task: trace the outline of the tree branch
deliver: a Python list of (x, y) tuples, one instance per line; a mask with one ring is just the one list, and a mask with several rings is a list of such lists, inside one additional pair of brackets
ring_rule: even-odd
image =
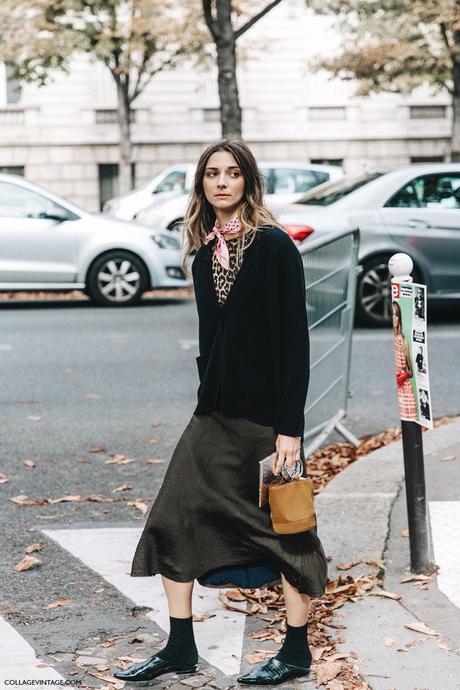
[(444, 42), (448, 50), (452, 57), (452, 47), (449, 38), (446, 25), (443, 21), (439, 25), (440, 31)]
[(234, 32), (235, 41), (237, 39), (249, 29), (272, 9), (282, 1), (280, 0), (273, 0), (272, 2), (246, 22), (244, 25)]
[(214, 40), (217, 41), (220, 33), (217, 28), (217, 24), (212, 14), (212, 0), (202, 0), (203, 10), (206, 23), (211, 34)]

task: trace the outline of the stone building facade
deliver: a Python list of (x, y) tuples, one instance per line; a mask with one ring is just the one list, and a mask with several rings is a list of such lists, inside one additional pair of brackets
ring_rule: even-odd
[[(330, 162), (342, 164), (349, 173), (375, 167), (387, 167), (425, 160), (446, 161), (451, 125), (451, 109), (448, 96), (421, 90), (408, 96), (384, 94), (367, 98), (355, 98), (353, 86), (312, 70), (309, 64), (314, 56), (334, 49), (340, 39), (331, 28), (331, 18), (315, 17), (306, 10), (302, 0), (285, 0), (241, 38), (238, 78), (243, 115), (243, 135), (260, 159), (303, 162)], [(117, 192), (118, 128), (116, 121), (116, 96), (111, 76), (103, 65), (82, 54), (73, 60), (70, 74), (56, 73), (52, 82), (43, 88), (28, 84), (16, 85), (4, 65), (0, 65), (0, 170), (16, 172), (89, 210), (98, 211), (104, 200)], [(206, 144), (220, 137), (216, 72), (211, 68), (184, 65), (177, 69), (160, 73), (134, 104), (133, 140), (135, 181), (138, 186), (165, 167), (183, 161), (195, 161)]]

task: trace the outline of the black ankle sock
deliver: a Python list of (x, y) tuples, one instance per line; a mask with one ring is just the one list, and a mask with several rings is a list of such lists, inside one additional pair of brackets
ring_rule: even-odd
[(291, 626), (287, 623), (287, 629), (285, 639), (281, 648), (275, 657), (279, 660), (291, 664), (307, 668), (309, 668), (311, 663), (312, 657), (307, 638), (307, 624), (300, 626)]
[(158, 652), (158, 656), (165, 658), (171, 661), (179, 662), (185, 666), (196, 664), (198, 660), (198, 651), (195, 642), (193, 630), (192, 616), (185, 618), (180, 618), (170, 617), (170, 632), (168, 641), (165, 647)]

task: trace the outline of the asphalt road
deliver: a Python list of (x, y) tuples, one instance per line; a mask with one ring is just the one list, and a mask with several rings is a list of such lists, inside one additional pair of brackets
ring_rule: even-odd
[[(193, 298), (176, 300), (147, 300), (136, 309), (98, 309), (83, 301), (65, 301), (57, 303), (0, 303), (0, 359), (2, 372), (0, 394), (0, 440), (2, 451), (16, 455), (52, 457), (58, 460), (83, 454), (91, 447), (104, 446), (109, 452), (151, 456), (156, 444), (151, 439), (156, 435), (169, 448), (194, 411), (198, 383), (195, 358), (198, 353), (196, 309)], [(349, 410), (346, 424), (357, 436), (376, 433), (398, 422), (393, 363), (392, 336), (390, 330), (355, 329), (353, 339)], [(460, 309), (458, 305), (430, 311), (429, 348), (433, 409), (435, 417), (460, 413), (460, 401), (457, 370), (460, 347)], [(161, 428), (150, 426), (161, 421)], [(41, 417), (36, 422), (29, 417)]]

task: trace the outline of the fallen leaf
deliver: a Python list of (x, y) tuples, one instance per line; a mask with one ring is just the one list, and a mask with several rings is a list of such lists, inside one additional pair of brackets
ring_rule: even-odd
[(155, 444), (159, 442), (160, 440), (160, 438), (156, 436), (155, 436), (151, 438), (150, 441), (151, 444)]
[(8, 482), (9, 481), (9, 477), (2, 473), (0, 473), (0, 484), (4, 484)]
[(149, 464), (162, 464), (166, 461), (165, 460), (158, 458), (152, 458), (145, 461)]
[(401, 595), (383, 590), (378, 589), (369, 593), (370, 596), (379, 596), (389, 598), (395, 600), (399, 600), (401, 599)]
[(26, 547), (26, 553), (30, 553), (34, 551), (39, 551), (43, 550), (43, 543), (42, 543), (36, 542), (38, 543), (34, 543)]
[(120, 681), (114, 677), (108, 674), (100, 673), (93, 672), (88, 670), (88, 674), (93, 676), (97, 678), (108, 682), (112, 685), (117, 689), (125, 687), (125, 681)]
[(27, 499), (27, 495), (21, 494), (9, 498), (9, 500), (15, 503), (20, 505), (23, 504), (26, 500)]
[(41, 416), (28, 416), (27, 419), (29, 419), (31, 421), (40, 421), (42, 419)]
[(441, 457), (441, 461), (451, 461), (456, 459), (456, 455), (454, 454), (450, 454), (446, 456), (445, 455), (442, 459)]
[(89, 399), (93, 399), (97, 400), (101, 399), (101, 395), (97, 394), (92, 394), (90, 393), (85, 395), (85, 397)]
[(141, 512), (142, 514), (146, 514), (146, 513), (148, 509), (148, 505), (143, 501), (127, 501), (127, 505), (135, 508)]
[(128, 483), (125, 483), (117, 487), (112, 490), (112, 493), (114, 493), (122, 491), (130, 490), (134, 487), (132, 485)]
[(15, 565), (13, 569), (17, 572), (21, 572), (27, 570), (40, 566), (43, 562), (41, 560), (33, 556), (25, 556), (20, 562)]
[(415, 574), (400, 580), (400, 583), (406, 583), (416, 581), (432, 581), (433, 577), (431, 574), (431, 576), (427, 576), (422, 574)]
[(263, 661), (269, 657), (271, 657), (277, 653), (276, 651), (259, 650), (244, 656), (244, 659), (251, 665), (259, 663)]
[(327, 683), (327, 690), (345, 690), (343, 683), (336, 678)]
[(27, 459), (23, 461), (23, 463), (24, 465), (29, 468), (35, 468), (37, 465), (35, 461), (31, 459)]
[(385, 638), (384, 639), (384, 643), (386, 647), (390, 647), (394, 645), (395, 641), (393, 638), (387, 637)]
[(202, 614), (193, 614), (193, 621), (196, 622), (202, 622), (212, 617), (215, 617), (216, 615), (215, 613), (207, 611)]
[(337, 564), (336, 567), (340, 570), (344, 571), (349, 569), (362, 562), (361, 560), (354, 560), (352, 561), (347, 563)]
[(408, 538), (409, 536), (409, 530), (410, 529), (406, 528), (401, 531), (401, 536), (405, 538)]
[(432, 636), (439, 636), (439, 633), (432, 629), (428, 627), (422, 622), (417, 622), (415, 623), (405, 624), (404, 628), (405, 627), (416, 632), (417, 632)]
[(340, 663), (324, 661), (315, 669), (316, 681), (317, 686), (327, 683), (336, 677), (340, 673), (342, 666)]
[(60, 606), (64, 606), (73, 603), (73, 601), (69, 599), (58, 599), (42, 607), (45, 609), (49, 609), (54, 608)]
[(101, 453), (106, 452), (106, 448), (102, 447), (92, 447), (94, 448), (90, 448), (89, 451), (91, 453)]
[(375, 566), (381, 569), (385, 569), (385, 565), (383, 560), (379, 559), (369, 559), (364, 562), (367, 564)]
[(131, 463), (135, 461), (133, 458), (129, 458), (124, 455), (120, 454), (114, 454), (116, 455), (112, 455), (112, 459), (111, 460), (107, 460), (106, 459), (105, 464), (127, 464)]

